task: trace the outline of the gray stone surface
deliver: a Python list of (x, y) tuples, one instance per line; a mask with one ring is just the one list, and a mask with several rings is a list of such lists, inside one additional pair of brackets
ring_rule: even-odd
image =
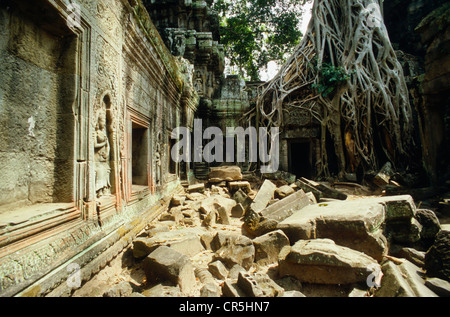
[(194, 273), (194, 269), (188, 257), (166, 246), (159, 247), (146, 257), (143, 262), (143, 266), (148, 282), (169, 282), (176, 286), (178, 285), (183, 294), (187, 295), (191, 293), (195, 285), (196, 281)]
[(142, 237), (138, 238), (133, 241), (133, 254), (135, 258), (143, 258), (160, 246), (166, 246), (187, 256), (193, 256), (205, 249), (201, 242), (200, 235), (203, 231), (197, 231), (193, 229), (186, 228), (178, 230), (166, 232), (160, 232), (155, 234), (149, 238)]
[(321, 284), (348, 284), (366, 281), (367, 277), (371, 274), (369, 268), (378, 266), (377, 261), (370, 257), (362, 253), (349, 248), (337, 245), (331, 239), (315, 239), (311, 240), (301, 240), (295, 243), (292, 247), (288, 246), (281, 251), (279, 257), (279, 272), (280, 276), (293, 276), (302, 282)]
[(255, 249), (255, 262), (262, 265), (266, 264), (277, 263), (278, 259), (278, 255), (282, 248), (289, 245), (289, 240), (282, 230), (276, 230), (261, 236), (254, 239), (253, 242)]
[(251, 209), (255, 212), (259, 212), (265, 208), (273, 197), (276, 189), (277, 188), (275, 184), (269, 180), (265, 180), (258, 192), (256, 196), (250, 206)]
[(208, 181), (211, 183), (218, 183), (224, 181), (238, 181), (242, 180), (242, 176), (241, 169), (237, 166), (226, 166), (222, 167), (212, 168), (209, 174), (208, 175)]
[(382, 227), (385, 220), (385, 207), (376, 200), (364, 199), (351, 201), (337, 201), (307, 206), (278, 224), (277, 228), (283, 230), (290, 240), (291, 244), (301, 239), (328, 238), (334, 240), (337, 244), (348, 247), (367, 254), (381, 261), (383, 254), (387, 253), (387, 243), (382, 231)]
[(437, 295), (425, 286), (425, 280), (419, 275), (420, 271), (418, 267), (408, 261), (398, 265), (391, 261), (389, 261), (382, 265), (383, 278), (381, 280), (381, 286), (375, 293), (375, 297), (436, 297)]
[(252, 240), (247, 237), (241, 235), (237, 235), (232, 239), (228, 239), (215, 253), (213, 259), (221, 261), (229, 267), (233, 266), (234, 264), (238, 264), (248, 270), (252, 265), (254, 261), (255, 255), (255, 248), (253, 244)]

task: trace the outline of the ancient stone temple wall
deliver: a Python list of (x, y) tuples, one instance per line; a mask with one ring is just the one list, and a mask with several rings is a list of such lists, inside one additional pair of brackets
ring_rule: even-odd
[(0, 187), (0, 296), (23, 295), (42, 296), (52, 291), (58, 294), (71, 293), (70, 283), (65, 283), (72, 272), (69, 268), (77, 267), (82, 281), (86, 280), (124, 247), (142, 228), (146, 219), (151, 219), (165, 203), (162, 199), (180, 188), (180, 167), (170, 161), (170, 133), (177, 125), (191, 126), (199, 98), (190, 80), (192, 72), (187, 62), (175, 59), (166, 48), (143, 5), (138, 1), (116, 0), (75, 1), (43, 0), (28, 2), (12, 0), (0, 2), (0, 146), (0, 172), (2, 176)]

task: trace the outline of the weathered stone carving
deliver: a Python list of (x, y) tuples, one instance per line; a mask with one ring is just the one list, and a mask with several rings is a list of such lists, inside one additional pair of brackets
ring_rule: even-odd
[(111, 170), (109, 163), (110, 159), (110, 145), (107, 132), (106, 125), (106, 111), (103, 109), (101, 109), (98, 114), (97, 123), (95, 133), (95, 141), (94, 145), (95, 151), (95, 187), (97, 198), (107, 195), (111, 194), (110, 188), (111, 188), (110, 180), (110, 176)]

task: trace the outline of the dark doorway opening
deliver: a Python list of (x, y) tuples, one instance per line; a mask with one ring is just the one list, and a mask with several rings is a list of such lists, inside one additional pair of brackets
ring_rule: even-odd
[(290, 141), (289, 144), (289, 172), (296, 175), (298, 178), (303, 177), (308, 178), (312, 178), (314, 175), (312, 161), (312, 154), (311, 143), (307, 141)]
[(149, 170), (148, 166), (149, 162), (148, 150), (149, 144), (149, 140), (148, 129), (137, 124), (133, 122), (132, 131), (132, 185), (148, 186), (148, 180)]

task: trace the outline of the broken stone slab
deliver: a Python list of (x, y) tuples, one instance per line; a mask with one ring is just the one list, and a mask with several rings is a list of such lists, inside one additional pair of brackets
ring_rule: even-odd
[(425, 256), (425, 270), (427, 271), (427, 275), (431, 277), (435, 277), (450, 281), (450, 230), (448, 230), (446, 225), (442, 225), (442, 229), (440, 231), (436, 236), (435, 241), (427, 252)]
[(413, 199), (411, 195), (400, 195), (396, 196), (386, 196), (382, 197), (372, 198), (371, 199), (385, 205), (386, 209), (385, 214), (386, 222), (392, 221), (405, 220), (415, 217), (416, 213), (416, 206)]
[(410, 218), (412, 219), (407, 220), (391, 222), (386, 222), (386, 227), (384, 231), (386, 236), (393, 241), (402, 244), (412, 244), (419, 241), (421, 236), (422, 225), (414, 218)]
[(225, 208), (225, 212), (229, 215), (231, 215), (231, 209), (236, 205), (236, 201), (232, 199), (228, 198), (219, 195), (215, 195), (205, 199), (202, 201), (200, 206), (199, 211), (205, 214), (207, 214), (215, 209), (216, 213), (220, 207), (221, 207)]
[(295, 193), (267, 207), (257, 214), (250, 209), (245, 216), (243, 227), (243, 231), (248, 236), (253, 238), (269, 232), (275, 230), (279, 222), (287, 218), (296, 212), (308, 205), (316, 203), (315, 197), (311, 193), (305, 194), (302, 189)]
[(276, 189), (277, 188), (275, 184), (269, 180), (265, 180), (254, 199), (250, 206), (250, 207), (253, 211), (257, 213), (264, 209), (268, 205), (270, 201), (273, 197)]
[(130, 296), (133, 292), (133, 287), (130, 282), (124, 281), (116, 285), (111, 288), (103, 294), (103, 297), (126, 297)]
[(220, 206), (217, 210), (217, 211), (219, 218), (217, 222), (221, 224), (228, 225), (230, 225), (230, 222), (229, 213), (228, 213), (226, 208), (222, 206)]
[(224, 264), (220, 261), (215, 261), (208, 264), (208, 269), (211, 274), (220, 280), (225, 280), (228, 276), (228, 271)]
[(292, 187), (288, 185), (285, 185), (280, 187), (275, 190), (275, 198), (283, 199), (284, 198), (294, 193), (295, 193), (295, 191)]
[(312, 193), (315, 197), (318, 202), (322, 197), (323, 199), (323, 193), (319, 190), (313, 186), (308, 183), (305, 182), (300, 179), (299, 179), (294, 183), (296, 184), (298, 188), (302, 189), (305, 193)]
[(186, 199), (186, 196), (184, 195), (174, 195), (171, 200), (171, 205), (174, 206), (182, 206), (184, 203)]
[(279, 170), (280, 171), (278, 171), (274, 173), (268, 173), (262, 174), (263, 177), (267, 179), (274, 180), (281, 180), (286, 182), (289, 184), (291, 184), (295, 182), (296, 180), (296, 175), (291, 173)]
[(282, 249), (284, 247), (289, 245), (289, 240), (282, 230), (276, 230), (256, 238), (252, 241), (255, 247), (255, 262), (262, 265), (277, 263), (278, 259), (278, 255)]
[(246, 295), (237, 285), (237, 283), (234, 283), (230, 280), (226, 280), (222, 285), (222, 291), (223, 297), (228, 297), (232, 298), (237, 297), (245, 297)]
[(390, 179), (394, 172), (392, 168), (392, 164), (388, 161), (380, 170), (375, 176), (373, 180), (373, 183), (381, 188), (383, 188), (389, 185)]
[(233, 193), (240, 189), (241, 190), (245, 193), (247, 194), (251, 192), (251, 186), (249, 182), (247, 181), (233, 181), (235, 182), (230, 182), (228, 183), (228, 187), (230, 192)]
[(405, 260), (402, 264), (396, 264), (392, 261), (388, 261), (382, 265), (383, 276), (381, 280), (381, 286), (375, 293), (375, 297), (436, 297), (435, 293), (425, 286), (425, 282), (420, 275), (420, 269), (409, 261)]
[(313, 239), (311, 240), (301, 240), (297, 242), (292, 246), (284, 247), (279, 256), (279, 272), (280, 276), (293, 276), (302, 282), (318, 284), (348, 284), (366, 281), (367, 277), (371, 274), (370, 268), (379, 267), (377, 261), (364, 253), (342, 246), (335, 244), (335, 242), (329, 239)]
[(207, 283), (201, 288), (200, 293), (200, 297), (220, 297), (221, 295), (221, 290), (220, 286), (216, 283)]
[(278, 297), (284, 295), (284, 289), (274, 282), (270, 277), (265, 274), (258, 273), (252, 274), (245, 272), (239, 272), (237, 283), (237, 286), (249, 297)]
[(233, 181), (239, 181), (243, 179), (242, 173), (241, 172), (241, 168), (237, 166), (225, 166), (221, 167), (211, 168), (211, 170), (209, 174), (208, 175), (208, 181), (211, 183), (218, 183), (224, 181), (230, 182)]
[[(301, 179), (300, 177), (300, 182), (296, 183), (301, 188), (303, 189), (303, 183), (308, 185), (304, 187), (310, 189), (311, 187), (314, 188), (313, 193), (318, 201), (321, 198), (331, 198), (341, 200), (345, 200), (347, 199), (347, 195), (338, 190), (334, 189), (329, 186), (325, 184), (316, 182), (302, 177)], [(317, 193), (319, 197), (316, 196), (316, 192)], [(308, 191), (310, 190), (306, 190), (304, 191)]]
[(182, 297), (183, 295), (179, 287), (180, 286), (170, 286), (159, 284), (149, 289), (142, 292), (142, 294), (146, 297), (156, 297), (160, 298), (165, 297)]
[(200, 232), (196, 233), (195, 229), (191, 231), (189, 227), (185, 229), (163, 232), (159, 232), (148, 238), (143, 237), (137, 238), (133, 241), (133, 256), (138, 259), (144, 258), (145, 257), (157, 248), (161, 246), (165, 246), (177, 251), (187, 256), (193, 256), (205, 250), (200, 239)]
[(255, 248), (251, 239), (242, 235), (235, 235), (232, 239), (227, 239), (223, 246), (214, 253), (213, 259), (214, 261), (219, 260), (229, 267), (232, 267), (235, 263), (240, 265), (247, 270), (251, 267), (254, 262), (255, 252)]
[(245, 192), (240, 189), (234, 193), (232, 197), (233, 200), (235, 200), (237, 204), (241, 204), (245, 211), (248, 210), (250, 206), (253, 201), (253, 199), (248, 196)]
[(201, 201), (207, 198), (207, 196), (201, 193), (197, 192), (193, 192), (186, 195), (186, 199), (188, 199), (192, 201)]
[(431, 290), (439, 296), (444, 297), (450, 297), (450, 282), (437, 278), (429, 278), (425, 280), (425, 285)]
[(196, 281), (194, 273), (194, 268), (187, 256), (171, 248), (164, 246), (160, 246), (146, 257), (143, 261), (143, 268), (148, 281), (153, 282), (170, 282), (175, 286), (179, 286), (183, 294), (189, 294), (193, 291)]
[(234, 218), (240, 218), (244, 216), (245, 210), (245, 209), (241, 203), (238, 203), (232, 208), (231, 212), (231, 216)]
[(398, 257), (404, 258), (419, 267), (424, 267), (425, 259), (425, 252), (423, 251), (415, 250), (417, 249), (406, 247), (404, 247), (394, 254)]
[(345, 246), (364, 253), (380, 261), (387, 252), (387, 242), (382, 229), (385, 219), (385, 207), (376, 200), (366, 199), (358, 199), (360, 200), (342, 201), (337, 201), (306, 206), (298, 212), (295, 213), (278, 224), (277, 229), (283, 230), (290, 240), (291, 244), (299, 240), (305, 240), (319, 238), (326, 238), (334, 240), (338, 245)]
[(186, 190), (189, 194), (196, 193), (203, 193), (205, 190), (205, 184), (201, 183), (197, 183), (199, 184), (193, 184), (189, 186)]
[(421, 209), (417, 209), (415, 217), (422, 226), (422, 229), (420, 233), (421, 240), (424, 242), (427, 247), (430, 247), (433, 243), (435, 239), (436, 235), (437, 235), (441, 228), (439, 220), (435, 213), (431, 210)]
[(316, 204), (317, 202), (315, 198), (312, 194), (306, 194), (303, 190), (299, 190), (291, 195), (271, 205), (260, 211), (260, 215), (266, 219), (273, 219), (279, 222), (282, 221), (290, 216), (295, 212), (300, 210), (306, 206)]
[(283, 295), (280, 297), (307, 297), (304, 294), (299, 291), (293, 290), (289, 291), (285, 291)]

